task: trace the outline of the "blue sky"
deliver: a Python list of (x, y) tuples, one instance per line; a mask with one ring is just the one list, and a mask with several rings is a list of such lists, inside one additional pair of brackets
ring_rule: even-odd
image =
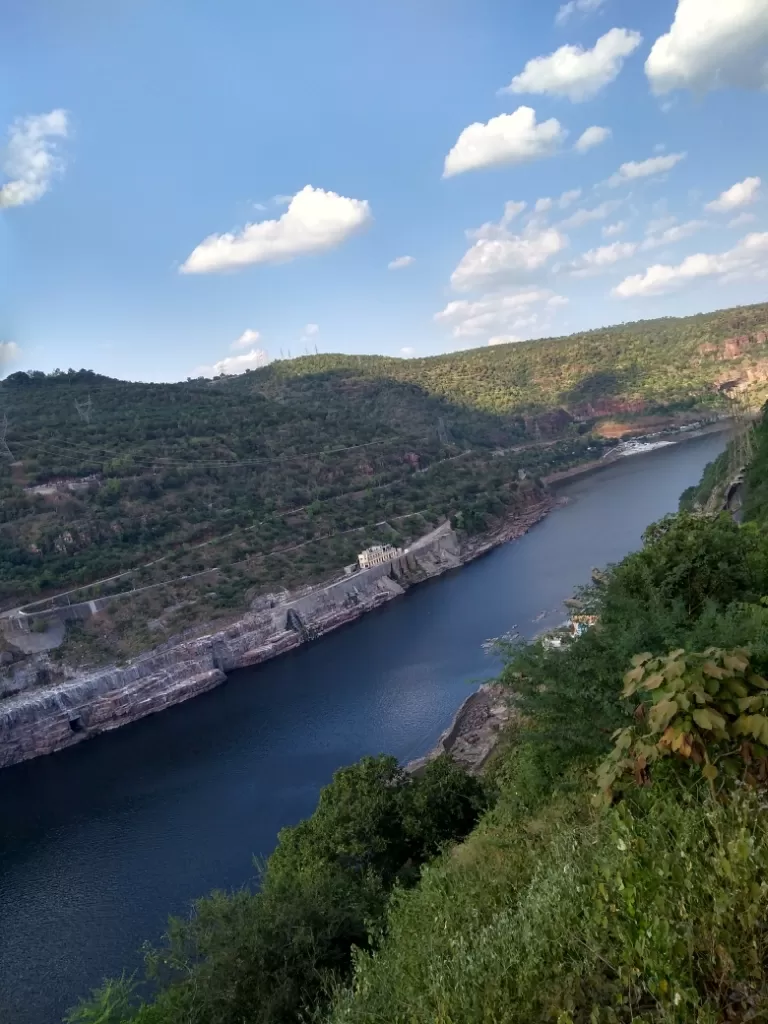
[(754, 0), (573, 0), (566, 7), (553, 0), (290, 0), (268, 5), (236, 0), (6, 0), (0, 52), (0, 127), (7, 143), (0, 179), (0, 370), (81, 366), (129, 379), (174, 380), (311, 350), (427, 355), (511, 339), (550, 336), (627, 320), (683, 314), (767, 298), (768, 220), (765, 201), (768, 58), (768, 4)]

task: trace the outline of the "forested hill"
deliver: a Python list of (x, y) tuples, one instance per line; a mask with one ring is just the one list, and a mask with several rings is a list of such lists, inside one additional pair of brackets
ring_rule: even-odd
[(753, 457), (747, 471), (743, 526), (726, 514), (679, 513), (648, 526), (642, 548), (606, 570), (578, 599), (596, 618), (592, 629), (559, 647), (501, 641), (502, 684), (516, 710), (481, 778), (472, 778), (445, 754), (412, 778), (390, 757), (367, 758), (336, 773), (310, 818), (283, 831), (254, 888), (200, 899), (186, 921), (172, 920), (160, 947), (146, 951), (145, 975), (111, 980), (67, 1016), (68, 1024), (102, 1021), (117, 1024), (461, 1024), (744, 1024), (768, 1019), (768, 511), (768, 406), (751, 437)]
[(501, 415), (562, 407), (578, 413), (591, 403), (610, 412), (613, 401), (652, 406), (684, 403), (732, 379), (755, 383), (768, 381), (768, 303), (687, 317), (633, 322), (565, 337), (474, 349), (430, 358), (408, 360), (338, 355), (316, 355), (278, 363), (259, 375), (281, 380), (337, 372), (414, 384), (431, 395)]
[[(167, 384), (124, 383), (86, 371), (13, 373), (0, 386), (0, 423), (7, 447), (0, 445), (0, 609), (130, 572), (108, 588), (125, 590), (160, 583), (163, 587), (121, 603), (116, 624), (107, 616), (98, 624), (102, 660), (153, 645), (183, 628), (242, 610), (255, 594), (317, 580), (353, 561), (365, 544), (386, 540), (403, 545), (446, 516), (467, 533), (486, 531), (541, 499), (540, 476), (596, 454), (629, 423), (655, 429), (671, 417), (692, 419), (726, 405), (723, 389), (746, 388), (757, 402), (768, 381), (768, 304), (688, 318), (628, 324), (564, 338), (477, 349), (426, 359), (318, 355), (278, 362), (241, 376)], [(72, 600), (94, 597), (105, 588), (74, 594)], [(132, 635), (129, 647), (119, 647), (126, 630)]]

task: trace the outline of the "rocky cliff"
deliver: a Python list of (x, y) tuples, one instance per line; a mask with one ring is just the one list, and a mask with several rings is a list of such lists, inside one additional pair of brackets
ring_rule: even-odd
[(398, 596), (415, 583), (463, 564), (457, 536), (447, 523), (416, 542), (402, 556), (392, 561), (295, 594), (269, 595), (255, 600), (247, 614), (228, 628), (206, 636), (171, 641), (123, 666), (114, 666), (86, 675), (70, 673), (71, 677), (49, 682), (54, 668), (44, 653), (31, 665), (0, 682), (6, 696), (0, 703), (0, 767), (67, 747), (93, 735), (140, 718), (215, 687), (226, 679), (226, 673), (238, 668), (255, 665), (297, 647), (350, 621)]

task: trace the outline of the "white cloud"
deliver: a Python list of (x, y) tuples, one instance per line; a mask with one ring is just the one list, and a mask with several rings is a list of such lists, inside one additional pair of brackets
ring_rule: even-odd
[(4, 372), (5, 369), (19, 358), (21, 352), (18, 346), (15, 342), (0, 342), (0, 372)]
[(563, 306), (568, 305), (570, 300), (566, 297), (561, 295), (554, 295), (547, 300), (547, 305), (551, 307), (559, 307)]
[(607, 0), (568, 0), (568, 2), (562, 5), (559, 9), (556, 15), (555, 21), (558, 26), (562, 26), (576, 13), (591, 13), (599, 9)]
[(584, 131), (575, 144), (574, 148), (580, 153), (584, 153), (606, 141), (612, 135), (610, 128), (598, 126), (591, 126)]
[(506, 226), (526, 208), (527, 204), (523, 201), (507, 201), (505, 204), (502, 220), (502, 224)]
[(673, 154), (661, 155), (638, 162), (632, 161), (622, 164), (618, 171), (608, 179), (608, 183), (612, 188), (637, 179), (665, 173), (670, 170), (686, 157), (687, 153), (675, 153)]
[(624, 29), (614, 28), (598, 39), (594, 47), (588, 51), (577, 45), (564, 45), (549, 56), (534, 58), (527, 63), (522, 73), (513, 78), (511, 84), (500, 92), (542, 94), (567, 97), (574, 102), (584, 101), (593, 97), (602, 89), (616, 79), (622, 68), (625, 58), (632, 54), (642, 41), (640, 33)]
[(730, 188), (721, 193), (719, 197), (706, 205), (707, 210), (719, 213), (728, 213), (743, 206), (753, 203), (758, 197), (762, 179), (758, 177), (749, 177), (740, 182), (735, 184)]
[(558, 201), (558, 205), (560, 209), (565, 210), (582, 196), (582, 189), (573, 189), (562, 193)]
[(388, 263), (388, 270), (396, 270), (405, 268), (411, 265), (415, 262), (415, 258), (409, 255), (404, 255), (394, 259)]
[[(673, 226), (678, 222), (676, 216), (660, 216), (649, 222), (646, 227), (646, 234), (649, 235), (658, 233), (664, 231)], [(666, 206), (666, 201), (661, 199), (660, 203), (654, 204), (655, 211), (661, 212)]]
[(516, 335), (509, 334), (507, 335), (498, 335), (490, 338), (487, 343), (488, 346), (494, 346), (521, 342), (523, 339)]
[(602, 227), (602, 235), (606, 238), (616, 237), (625, 231), (627, 226), (626, 222), (622, 221), (618, 221), (613, 224)]
[(256, 369), (266, 365), (271, 361), (266, 350), (254, 348), (249, 351), (239, 355), (227, 357), (209, 366), (200, 366), (193, 372), (193, 376), (216, 377), (222, 375), (232, 375), (244, 373), (247, 369)]
[(471, 170), (503, 165), (517, 164), (553, 155), (565, 139), (567, 132), (554, 117), (541, 123), (536, 123), (536, 113), (531, 107), (521, 106), (513, 114), (503, 114), (489, 120), (486, 124), (477, 122), (464, 129), (445, 160), (443, 177), (449, 177)]
[(743, 212), (728, 222), (728, 227), (732, 228), (741, 226), (752, 223), (756, 220), (755, 214), (747, 212)]
[[(650, 223), (646, 238), (640, 248), (645, 251), (668, 244), (673, 244), (691, 236), (707, 226), (707, 222), (702, 220), (692, 220), (679, 225), (674, 222), (676, 218), (666, 218), (660, 221)], [(673, 224), (655, 233), (650, 230), (652, 224), (667, 224), (671, 220)]]
[(584, 253), (571, 269), (574, 276), (584, 277), (599, 273), (611, 268), (618, 262), (629, 258), (637, 252), (638, 246), (635, 242), (615, 242), (608, 245), (592, 249)]
[(763, 0), (679, 0), (671, 29), (655, 42), (645, 64), (645, 71), (655, 94), (663, 94), (679, 88), (687, 88), (699, 92), (728, 87), (761, 88), (768, 85), (768, 4)]
[(349, 198), (308, 185), (292, 197), (285, 213), (278, 219), (249, 224), (241, 232), (209, 236), (194, 249), (181, 268), (181, 273), (208, 273), (256, 264), (288, 261), (302, 254), (317, 252), (336, 247), (370, 222), (372, 218), (368, 201)]
[(247, 329), (229, 346), (233, 350), (251, 348), (257, 344), (261, 338), (260, 332), (251, 329)]
[(547, 227), (540, 230), (532, 224), (520, 235), (514, 235), (497, 227), (491, 236), (479, 238), (466, 252), (451, 276), (451, 284), (455, 290), (464, 291), (501, 281), (519, 279), (544, 266), (549, 258), (567, 246), (569, 240), (555, 228)]
[(415, 355), (415, 348), (409, 346), (405, 346), (400, 349), (400, 353), (402, 356), (407, 358)]
[(539, 214), (548, 212), (556, 206), (561, 210), (565, 210), (580, 198), (582, 194), (582, 188), (564, 191), (556, 200), (550, 197), (542, 197), (537, 200), (534, 207), (535, 213)]
[(314, 323), (309, 323), (304, 326), (303, 336), (308, 338), (315, 336), (319, 333), (320, 329), (318, 324)]
[(521, 291), (489, 293), (475, 300), (459, 300), (448, 303), (445, 308), (434, 316), (434, 320), (451, 328), (453, 336), (457, 338), (471, 337), (486, 334), (505, 333), (512, 329), (530, 326), (536, 322), (535, 313), (531, 319), (531, 307), (544, 304), (556, 306), (562, 298), (553, 294), (550, 290), (533, 288)]
[(700, 253), (689, 256), (676, 266), (657, 264), (646, 269), (644, 273), (628, 277), (613, 290), (613, 294), (621, 298), (631, 298), (657, 295), (676, 290), (696, 279), (711, 277), (723, 279), (736, 277), (764, 275), (768, 251), (768, 232), (748, 234), (732, 249), (721, 254), (710, 254)]
[(561, 222), (560, 227), (567, 228), (577, 228), (595, 220), (605, 219), (621, 205), (621, 200), (608, 200), (591, 209), (581, 209), (577, 211), (569, 217)]
[(68, 116), (64, 110), (56, 109), (47, 114), (31, 116), (14, 121), (9, 131), (9, 139), (2, 161), (2, 170), (10, 180), (0, 187), (0, 208), (16, 207), (38, 200), (48, 191), (52, 177), (64, 167), (56, 152), (56, 139), (66, 137), (68, 130)]

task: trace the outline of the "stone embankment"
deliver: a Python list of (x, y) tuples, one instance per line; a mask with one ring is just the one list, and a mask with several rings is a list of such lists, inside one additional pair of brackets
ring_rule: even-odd
[(259, 597), (243, 617), (218, 633), (170, 641), (122, 666), (113, 666), (87, 674), (55, 665), (44, 651), (18, 666), (0, 667), (0, 767), (53, 752), (196, 696), (224, 682), (229, 671), (258, 664), (292, 650), (347, 623), (401, 595), (413, 585), (457, 567), (505, 541), (521, 536), (553, 506), (545, 500), (482, 542), (475, 542), (462, 550), (455, 532), (447, 522), (420, 539), (395, 560), (297, 593)]

